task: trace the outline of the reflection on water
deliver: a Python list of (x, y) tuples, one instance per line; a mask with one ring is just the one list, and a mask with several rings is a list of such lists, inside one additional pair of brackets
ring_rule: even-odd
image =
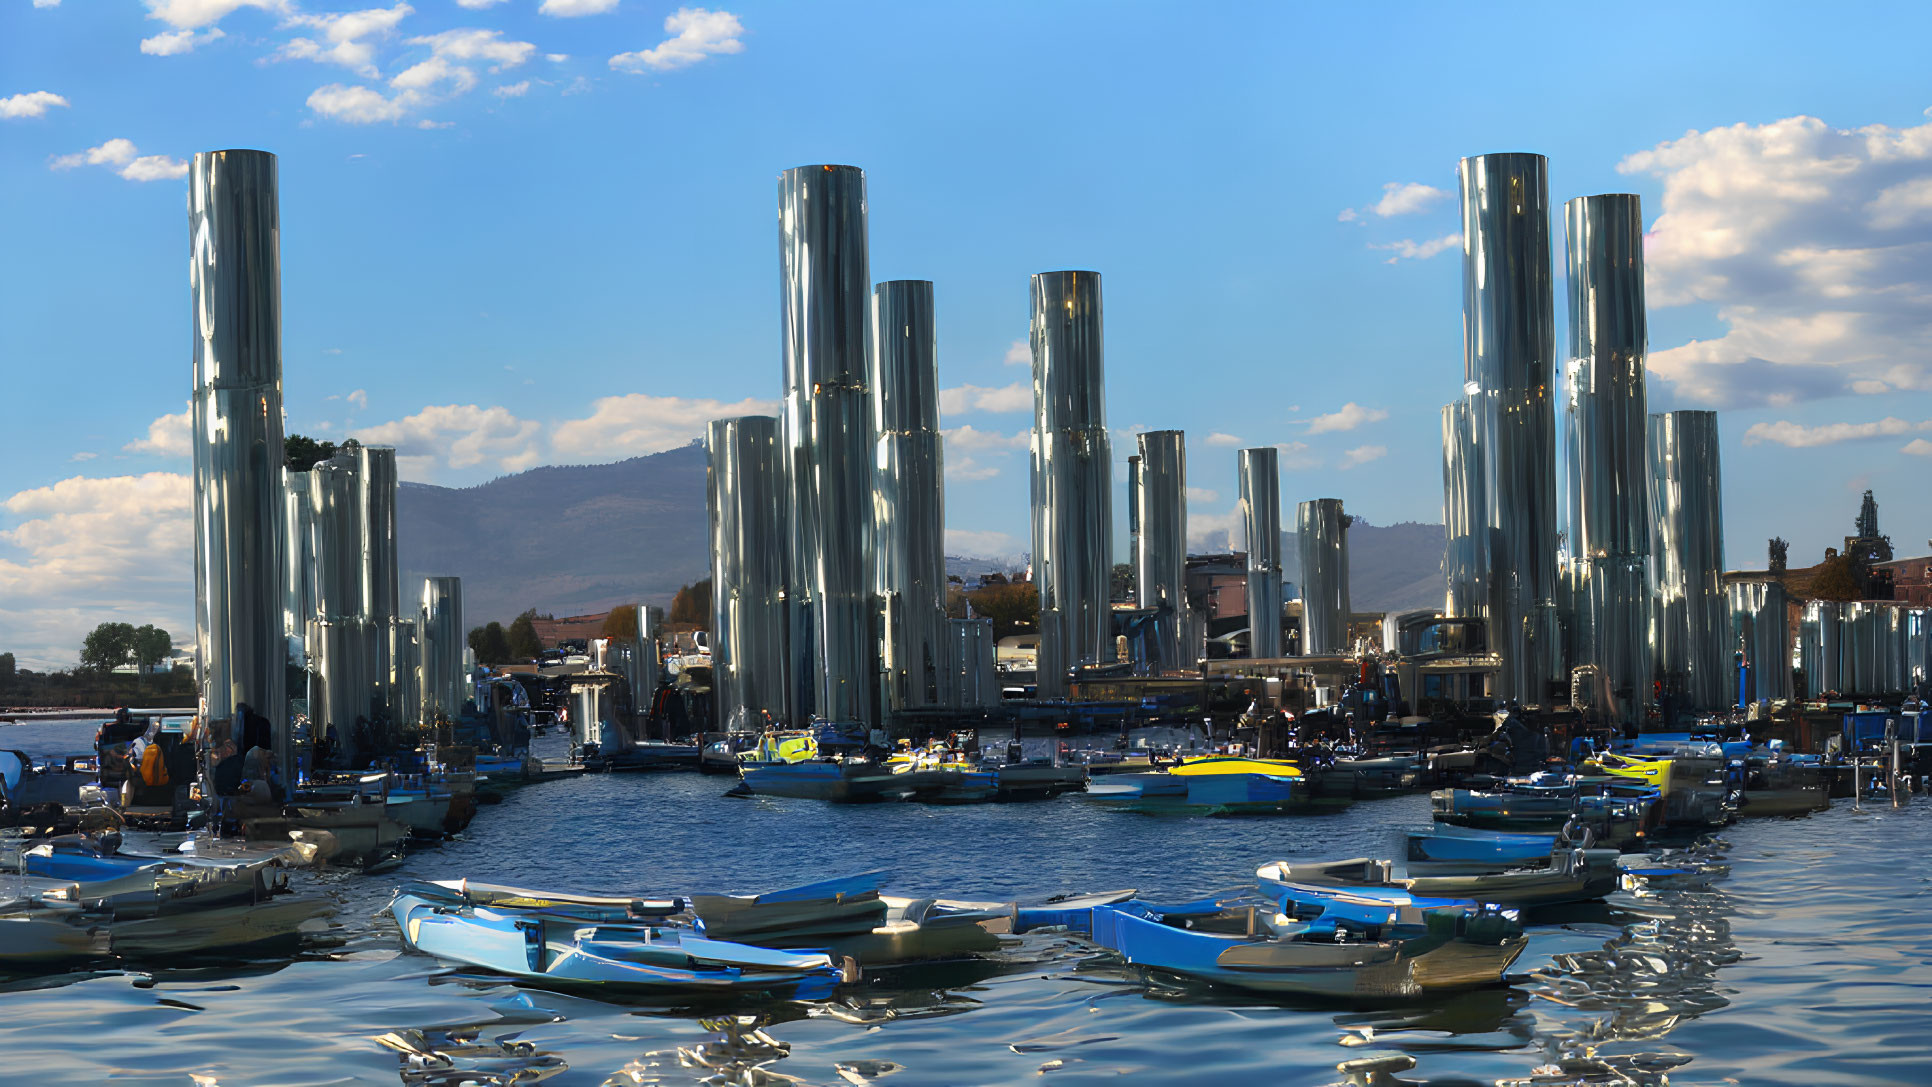
[(986, 900), (1135, 886), (1154, 899), (1177, 900), (1249, 883), (1257, 862), (1394, 852), (1400, 831), (1428, 820), (1426, 797), (1379, 799), (1322, 819), (1146, 819), (1101, 811), (1077, 801), (942, 810), (903, 804), (841, 809), (805, 803), (724, 801), (713, 778), (603, 776), (522, 789), (483, 813), (463, 838), (412, 854), (393, 875), (311, 879), (338, 907), (329, 938), (288, 959), (133, 972), (115, 969), (0, 981), (0, 1036), (11, 1069), (33, 1069), (35, 1084), (354, 1084), (457, 1085), (882, 1084), (886, 1087), (1027, 1082), (1410, 1084), (1921, 1083), (1932, 1047), (1923, 1023), (1932, 968), (1931, 805), (1748, 822), (1648, 861), (1683, 874), (1634, 880), (1605, 903), (1533, 913), (1530, 946), (1506, 987), (1373, 1008), (1266, 1000), (1149, 976), (1060, 935), (1031, 934), (1003, 948), (997, 961), (884, 971), (822, 1003), (685, 1008), (527, 990), (400, 952), (391, 923), (379, 909), (402, 878), (470, 878), (609, 893), (768, 889), (837, 872), (889, 868), (895, 891)]

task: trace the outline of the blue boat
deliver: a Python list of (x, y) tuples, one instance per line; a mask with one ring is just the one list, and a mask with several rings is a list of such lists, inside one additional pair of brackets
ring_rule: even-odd
[(560, 895), (463, 881), (412, 882), (399, 889), (389, 906), (408, 947), (447, 960), (551, 987), (583, 987), (685, 995), (758, 993), (782, 998), (816, 999), (828, 996), (847, 975), (824, 954), (781, 951), (714, 939), (671, 920), (687, 906), (681, 898), (657, 901)]
[(1153, 814), (1274, 814), (1289, 811), (1300, 799), (1301, 779), (1257, 773), (1189, 775), (1161, 773), (1108, 774), (1101, 784), (1090, 785), (1084, 797), (1102, 805)]
[(1009, 904), (901, 897), (881, 894), (886, 872), (869, 872), (756, 895), (695, 894), (690, 897), (700, 930), (708, 935), (753, 941), (765, 946), (823, 952), (836, 960), (853, 959), (867, 967), (971, 957), (1000, 947), (999, 935), (1010, 929), (1014, 908)]
[[(1217, 986), (1255, 992), (1351, 999), (1403, 999), (1424, 993), (1497, 984), (1527, 943), (1515, 916), (1464, 902), (1359, 904), (1342, 895), (1328, 895), (1326, 902), (1297, 901), (1291, 891), (1276, 906), (1228, 905), (1213, 900), (1163, 907), (1134, 900), (1087, 907), (1084, 920), (1075, 911), (1065, 911), (1066, 927), (1133, 964)], [(1023, 909), (1021, 920), (1044, 919)]]
[(1409, 833), (1406, 838), (1407, 869), (1412, 873), (1453, 869), (1462, 872), (1496, 871), (1546, 862), (1557, 848), (1559, 834), (1514, 833), (1438, 824), (1431, 831)]

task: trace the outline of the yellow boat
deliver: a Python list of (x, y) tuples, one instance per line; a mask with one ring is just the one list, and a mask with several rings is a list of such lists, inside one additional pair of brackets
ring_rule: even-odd
[(1277, 777), (1300, 778), (1303, 771), (1291, 760), (1250, 758), (1235, 756), (1207, 756), (1184, 760), (1167, 771), (1171, 774), (1182, 776), (1196, 776), (1242, 774), (1257, 774)]
[(1674, 759), (1638, 759), (1613, 753), (1605, 752), (1584, 763), (1585, 770), (1593, 767), (1609, 775), (1642, 781), (1657, 788), (1661, 794), (1668, 795), (1670, 791), (1671, 775)]

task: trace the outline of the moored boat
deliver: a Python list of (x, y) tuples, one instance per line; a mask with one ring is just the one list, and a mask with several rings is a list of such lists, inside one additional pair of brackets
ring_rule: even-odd
[(1464, 899), (1515, 907), (1536, 907), (1594, 900), (1616, 891), (1620, 880), (1619, 852), (1611, 849), (1557, 849), (1545, 863), (1494, 871), (1398, 876), (1392, 861), (1365, 858), (1294, 864), (1279, 861), (1259, 868), (1256, 874), (1264, 888), (1288, 884), (1337, 885), (1364, 888), (1391, 888), (1422, 897)]

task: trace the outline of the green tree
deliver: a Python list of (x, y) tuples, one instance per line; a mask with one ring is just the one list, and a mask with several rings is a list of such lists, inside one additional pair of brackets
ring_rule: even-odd
[(338, 452), (338, 446), (333, 442), (321, 441), (297, 434), (290, 434), (285, 437), (285, 462), (289, 471), (308, 471), (317, 463), (330, 459)]
[(1828, 557), (1819, 567), (1811, 582), (1811, 595), (1819, 599), (1835, 601), (1853, 601), (1863, 598), (1863, 587), (1854, 563), (1849, 555), (1835, 554)]
[(535, 609), (531, 608), (517, 616), (508, 628), (507, 635), (511, 659), (522, 661), (536, 659), (542, 652), (544, 647), (534, 625), (537, 614)]
[(1037, 628), (1039, 609), (1037, 588), (1028, 581), (1002, 584), (987, 584), (969, 594), (968, 599), (975, 616), (992, 620), (996, 640), (1012, 634), (1031, 631)]
[(502, 624), (497, 621), (492, 621), (485, 626), (472, 629), (468, 636), (468, 644), (475, 653), (479, 664), (499, 665), (509, 663), (512, 659), (508, 637)]
[(170, 633), (149, 623), (134, 631), (131, 648), (131, 655), (143, 675), (150, 673), (170, 656), (173, 650), (173, 640)]
[(109, 622), (98, 625), (85, 639), (80, 655), (80, 663), (83, 669), (102, 672), (109, 672), (130, 662), (135, 647), (136, 629), (129, 623)]
[(1110, 595), (1112, 600), (1124, 600), (1133, 599), (1135, 592), (1135, 577), (1133, 567), (1126, 563), (1117, 563), (1112, 568), (1110, 582)]
[(1787, 572), (1789, 542), (1780, 537), (1773, 537), (1768, 540), (1768, 571), (1772, 577), (1782, 580)]
[(669, 623), (691, 626), (701, 629), (709, 629), (712, 604), (712, 581), (708, 577), (696, 583), (682, 586), (674, 598), (669, 616)]
[(622, 641), (630, 641), (638, 636), (637, 605), (627, 604), (614, 609), (608, 614), (601, 630), (601, 637)]

